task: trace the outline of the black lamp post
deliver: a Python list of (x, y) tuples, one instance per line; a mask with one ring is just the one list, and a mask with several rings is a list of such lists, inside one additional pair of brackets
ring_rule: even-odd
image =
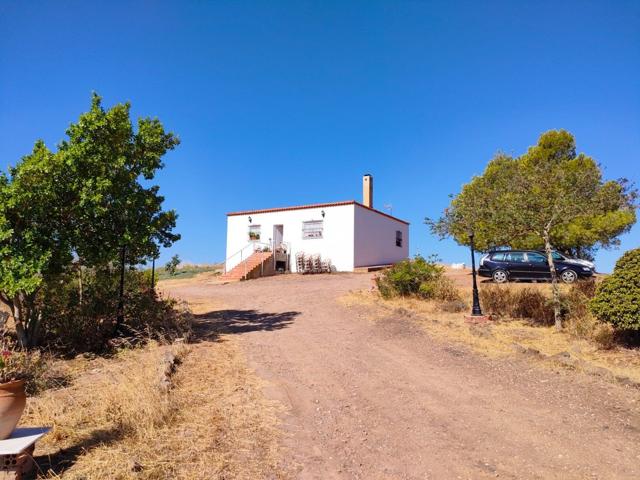
[(474, 233), (471, 231), (469, 234), (471, 254), (472, 273), (473, 283), (473, 295), (472, 316), (483, 316), (480, 305), (479, 296), (477, 285), (475, 263), (474, 240)]
[(155, 290), (155, 262), (156, 258), (154, 255), (152, 258), (151, 281), (151, 290)]

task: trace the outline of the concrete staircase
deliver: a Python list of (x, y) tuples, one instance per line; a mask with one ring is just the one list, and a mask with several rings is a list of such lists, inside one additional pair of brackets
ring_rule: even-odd
[(257, 278), (261, 276), (273, 274), (273, 252), (254, 252), (254, 253), (227, 272), (220, 276), (220, 279), (224, 281), (239, 281), (253, 278)]

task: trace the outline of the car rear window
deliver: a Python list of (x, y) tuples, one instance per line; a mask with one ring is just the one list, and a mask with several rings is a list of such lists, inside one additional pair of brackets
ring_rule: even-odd
[(491, 260), (496, 261), (504, 261), (505, 259), (505, 255), (507, 255), (503, 252), (499, 252), (501, 253), (496, 253), (492, 254), (491, 259)]
[(519, 263), (525, 263), (525, 256), (523, 252), (510, 252), (506, 254), (506, 260), (510, 262)]
[(529, 261), (533, 263), (547, 263), (547, 259), (541, 254), (535, 253), (531, 253), (531, 252), (527, 254)]

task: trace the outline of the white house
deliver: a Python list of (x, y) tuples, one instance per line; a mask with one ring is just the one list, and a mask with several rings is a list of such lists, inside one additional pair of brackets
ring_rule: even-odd
[(259, 269), (262, 274), (272, 273), (275, 269), (297, 271), (296, 256), (319, 256), (324, 262), (329, 261), (333, 271), (353, 271), (357, 268), (387, 265), (395, 263), (408, 257), (409, 223), (373, 208), (373, 178), (366, 174), (363, 178), (363, 203), (352, 200), (328, 203), (233, 212), (227, 214), (227, 259), (225, 263), (225, 275), (230, 278), (248, 278), (251, 270), (255, 272)]

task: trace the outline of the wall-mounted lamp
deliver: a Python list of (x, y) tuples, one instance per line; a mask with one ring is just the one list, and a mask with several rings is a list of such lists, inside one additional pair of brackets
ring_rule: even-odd
[(248, 218), (249, 223), (253, 222), (252, 221), (252, 217), (250, 215)]
[(321, 215), (324, 219), (325, 215), (325, 211), (323, 210), (321, 210)]

